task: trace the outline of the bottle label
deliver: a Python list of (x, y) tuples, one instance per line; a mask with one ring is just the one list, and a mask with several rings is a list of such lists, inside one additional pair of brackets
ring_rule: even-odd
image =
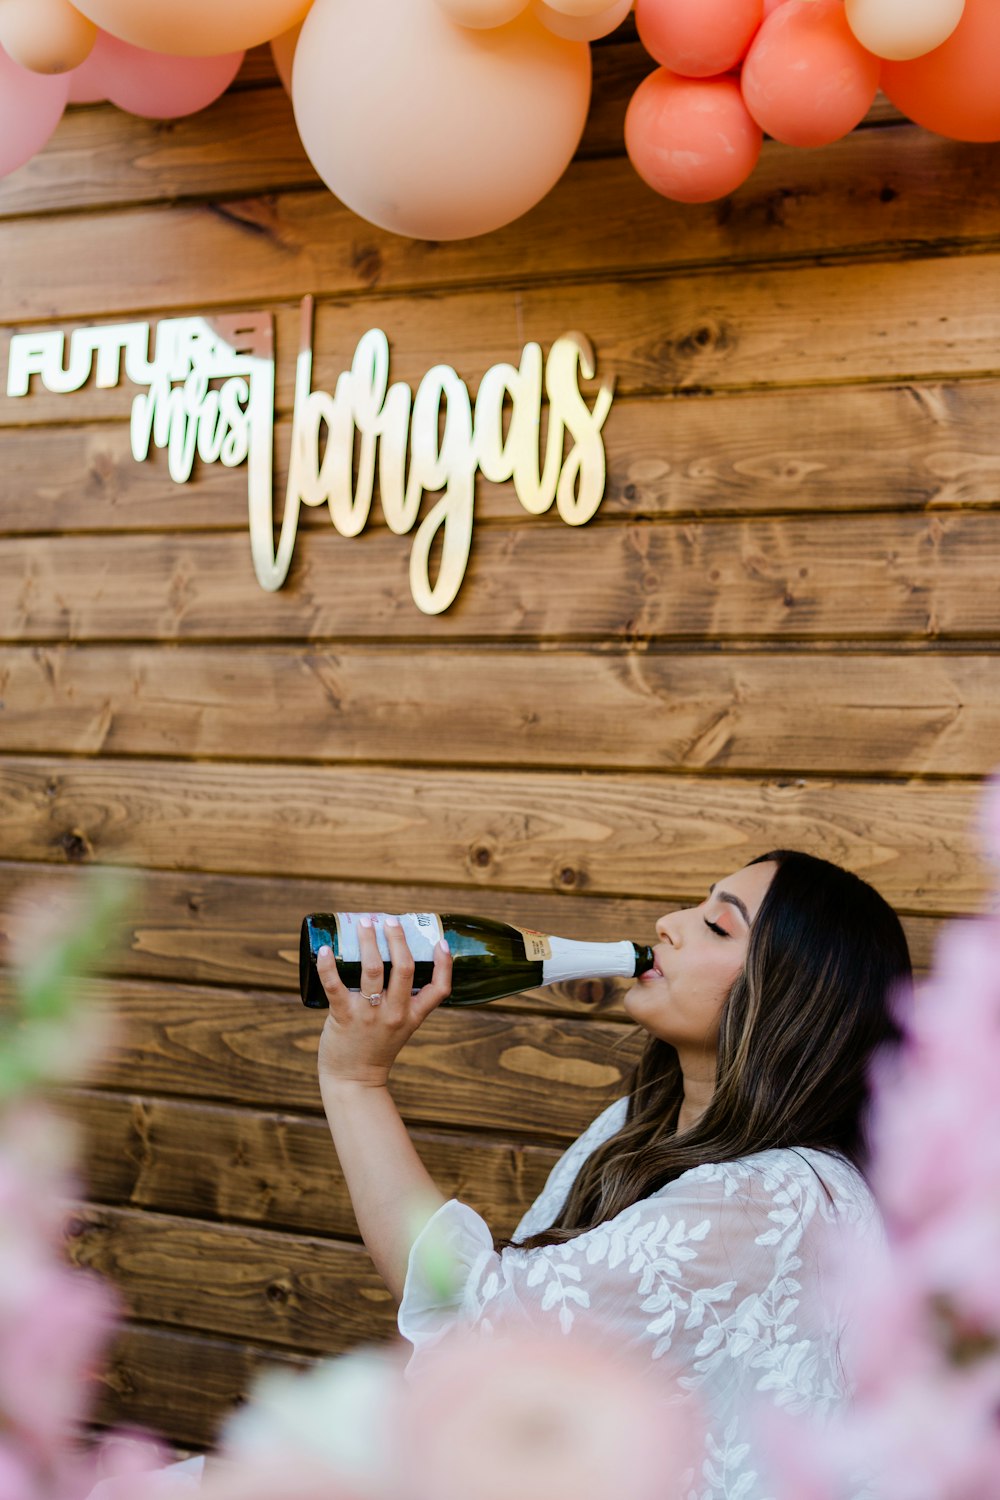
[[(380, 954), (384, 962), (392, 960), (385, 932), (385, 920), (387, 913), (336, 913), (338, 957), (345, 963), (360, 963), (360, 917), (364, 915), (370, 918), (374, 926)], [(435, 944), (443, 937), (443, 928), (437, 913), (406, 913), (399, 917), (408, 946), (415, 962), (433, 962)]]
[(533, 929), (526, 929), (518, 927), (514, 928), (521, 936), (523, 940), (527, 959), (532, 962), (543, 962), (552, 958), (552, 950), (550, 938), (545, 934)]

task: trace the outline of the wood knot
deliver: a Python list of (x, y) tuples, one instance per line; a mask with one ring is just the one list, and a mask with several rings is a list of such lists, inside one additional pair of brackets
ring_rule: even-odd
[(280, 1283), (273, 1283), (266, 1288), (266, 1295), (267, 1299), (270, 1303), (285, 1305), (289, 1300), (290, 1294), (290, 1290), (287, 1285)]
[(92, 858), (93, 850), (84, 832), (78, 829), (73, 829), (62, 834), (56, 841), (56, 847), (62, 850), (67, 860), (73, 863), (80, 863)]
[(475, 865), (481, 868), (488, 867), (492, 860), (492, 854), (490, 849), (483, 844), (474, 848), (472, 852), (472, 860)]

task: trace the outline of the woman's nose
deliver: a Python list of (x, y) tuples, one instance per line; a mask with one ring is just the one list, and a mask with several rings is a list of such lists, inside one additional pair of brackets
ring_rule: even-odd
[(679, 913), (673, 912), (664, 915), (659, 918), (655, 925), (656, 934), (661, 941), (668, 942), (672, 946), (678, 946), (680, 929), (676, 919)]

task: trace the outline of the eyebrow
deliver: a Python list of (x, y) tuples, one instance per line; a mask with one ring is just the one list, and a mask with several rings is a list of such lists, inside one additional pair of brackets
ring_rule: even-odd
[(747, 907), (739, 897), (732, 893), (724, 891), (717, 891), (714, 884), (709, 887), (710, 895), (716, 895), (719, 900), (735, 906), (741, 913), (748, 927), (752, 924)]

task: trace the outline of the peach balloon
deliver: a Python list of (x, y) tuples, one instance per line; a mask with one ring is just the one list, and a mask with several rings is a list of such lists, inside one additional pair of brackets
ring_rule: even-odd
[(733, 69), (744, 55), (762, 20), (764, 0), (636, 0), (636, 22), (640, 40), (654, 59), (670, 71), (689, 77), (711, 77)]
[(965, 0), (846, 0), (845, 9), (847, 20), (855, 36), (870, 51), (881, 58), (895, 60), (909, 60), (923, 55), (939, 46), (953, 33), (960, 21), (964, 10)]
[(572, 159), (586, 120), (591, 86), (590, 47), (555, 37), (527, 12), (504, 27), (476, 31), (454, 25), (432, 0), (366, 0), (363, 6), (336, 0), (316, 0), (306, 19), (295, 57), (292, 94), (299, 134), (314, 166), (334, 194), (363, 219), (401, 235), (430, 240), (466, 238), (491, 231), (522, 215), (548, 193)]
[(631, 162), (641, 177), (662, 196), (686, 203), (702, 203), (725, 196), (741, 185), (751, 175), (761, 151), (762, 131), (748, 113), (735, 78), (689, 79), (659, 68), (642, 82), (629, 103), (625, 124), (625, 143)]
[(490, 28), (506, 24), (518, 16), (526, 7), (528, 0), (437, 0), (437, 4), (445, 15), (458, 24), (475, 29)]
[(98, 28), (66, 0), (0, 0), (0, 42), (10, 58), (26, 69), (43, 74), (60, 74), (68, 72), (81, 64), (89, 54), (96, 40)]
[(294, 55), (301, 32), (302, 26), (300, 23), (271, 40), (270, 46), (275, 66), (282, 84), (287, 93), (291, 95), (291, 84)]
[(551, 8), (568, 17), (587, 18), (596, 16), (608, 7), (608, 0), (549, 0)]
[(103, 30), (138, 47), (175, 56), (217, 56), (265, 43), (302, 20), (311, 0), (75, 0), (79, 9)]
[(0, 46), (0, 176), (10, 173), (25, 163), (47, 143), (62, 118), (69, 96), (69, 74), (46, 76), (26, 70), (9, 58), (4, 49)]
[(172, 119), (198, 112), (220, 97), (238, 73), (245, 54), (238, 52), (214, 58), (172, 56), (135, 47), (105, 33), (100, 33), (91, 55), (76, 76), (80, 87), (98, 98), (105, 99), (128, 113), (151, 119)]
[(809, 148), (829, 144), (850, 132), (867, 114), (879, 86), (880, 61), (858, 43), (847, 23), (842, 0), (786, 0), (766, 18), (751, 45), (742, 69), (742, 94), (752, 116), (769, 135), (786, 144)]
[(915, 122), (936, 133), (964, 141), (985, 142), (1000, 140), (1000, 4), (995, 0), (967, 0), (963, 16), (952, 35), (934, 51), (911, 61), (883, 63), (881, 87), (892, 103)]
[(605, 9), (591, 16), (570, 16), (556, 10), (544, 0), (534, 0), (534, 12), (546, 27), (556, 35), (570, 40), (583, 41), (592, 41), (610, 34), (622, 24), (632, 8), (632, 0), (617, 0)]

